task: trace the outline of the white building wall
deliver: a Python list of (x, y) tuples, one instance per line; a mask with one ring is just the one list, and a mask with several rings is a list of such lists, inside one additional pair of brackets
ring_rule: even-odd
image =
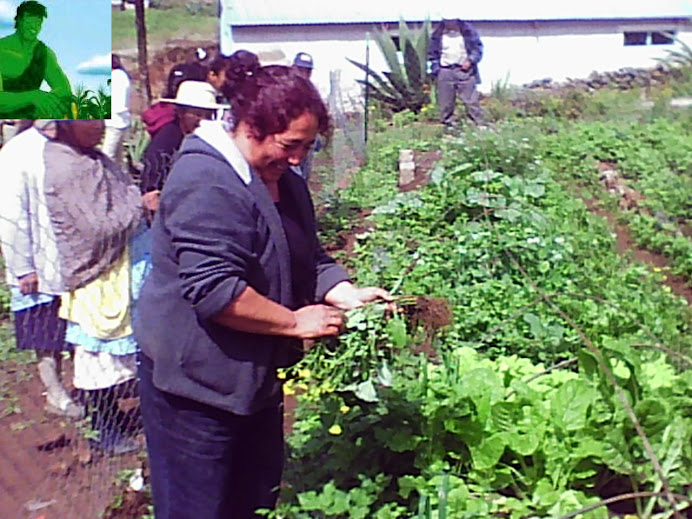
[[(483, 83), (482, 90), (488, 91), (492, 83), (507, 79), (510, 84), (524, 84), (537, 79), (551, 78), (557, 82), (570, 78), (584, 78), (594, 71), (602, 72), (613, 71), (625, 67), (654, 67), (657, 63), (656, 58), (664, 57), (671, 46), (624, 46), (622, 34), (573, 36), (516, 37), (484, 38), (485, 54), (481, 69)], [(688, 34), (687, 41), (692, 39)]]
[[(621, 23), (595, 22), (552, 22), (543, 24), (487, 22), (476, 24), (484, 44), (484, 57), (480, 65), (481, 80), (480, 91), (488, 92), (494, 82), (507, 82), (518, 85), (545, 78), (561, 81), (567, 78), (584, 78), (594, 71), (612, 71), (625, 67), (651, 67), (656, 65), (654, 58), (665, 56), (675, 45), (624, 46), (623, 31), (664, 30), (672, 28), (671, 23)], [(357, 97), (361, 90), (355, 79), (362, 79), (364, 74), (345, 59), (350, 58), (363, 64), (366, 59), (365, 34), (373, 28), (368, 24), (347, 25), (252, 27), (234, 27), (231, 50), (246, 49), (259, 54), (269, 52), (273, 55), (283, 52), (285, 63), (290, 63), (297, 52), (309, 52), (314, 58), (313, 80), (325, 98), (329, 92), (330, 71), (340, 71), (342, 90), (346, 96)], [(370, 63), (372, 69), (377, 71), (388, 70), (375, 40), (370, 40)], [(679, 38), (692, 46), (692, 26), (677, 27)]]
[[(272, 63), (290, 64), (297, 52), (306, 52), (312, 55), (314, 64), (312, 80), (326, 99), (330, 90), (330, 72), (336, 72), (340, 74), (342, 90), (345, 96), (357, 97), (361, 90), (355, 79), (364, 79), (364, 73), (348, 62), (347, 57), (364, 64), (366, 60), (366, 30), (357, 26), (341, 28), (337, 31), (325, 27), (320, 28), (312, 27), (289, 31), (285, 28), (278, 27), (250, 28), (233, 28), (233, 43), (230, 50), (247, 49), (261, 56), (268, 55)], [(374, 71), (387, 70), (386, 63), (373, 39), (370, 43), (370, 64)], [(279, 54), (283, 55), (283, 59), (274, 59)]]

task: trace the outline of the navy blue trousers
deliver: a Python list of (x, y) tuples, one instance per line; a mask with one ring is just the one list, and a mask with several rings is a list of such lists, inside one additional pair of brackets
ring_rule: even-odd
[(147, 442), (150, 476), (156, 519), (248, 519), (259, 517), (253, 513), (258, 508), (273, 508), (276, 502), (283, 466), (283, 406), (279, 405), (248, 416), (237, 415), (191, 400), (160, 391), (152, 384), (153, 363), (146, 357), (140, 354), (139, 373), (140, 406)]

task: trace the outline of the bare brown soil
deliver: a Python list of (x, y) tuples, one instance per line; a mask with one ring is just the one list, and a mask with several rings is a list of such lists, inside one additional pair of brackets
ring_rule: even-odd
[(148, 512), (148, 508), (151, 503), (150, 497), (142, 492), (136, 492), (130, 489), (126, 486), (122, 486), (118, 488), (118, 494), (122, 496), (122, 500), (115, 503), (111, 503), (104, 513), (103, 519), (138, 519)]
[(672, 292), (686, 299), (687, 303), (692, 305), (692, 287), (688, 286), (686, 278), (673, 274), (670, 270), (670, 265), (666, 257), (661, 254), (643, 249), (638, 247), (627, 226), (618, 222), (616, 216), (607, 210), (598, 205), (598, 201), (594, 199), (583, 199), (590, 211), (606, 219), (616, 235), (616, 244), (617, 252), (622, 255), (632, 254), (634, 260), (660, 269), (665, 273), (666, 277), (664, 281), (665, 285), (670, 287)]
[[(149, 57), (149, 76), (152, 94), (152, 103), (160, 98), (164, 93), (170, 69), (176, 64), (197, 62), (196, 49), (202, 47), (207, 53), (207, 57), (204, 61), (208, 61), (218, 54), (219, 47), (217, 43), (209, 41), (192, 44), (188, 42), (171, 40), (165, 49), (150, 52)], [(139, 85), (141, 77), (135, 54), (131, 56), (121, 56), (123, 65), (130, 74), (135, 85)], [(132, 97), (132, 113), (139, 116), (148, 106), (142, 92), (135, 90)]]
[(23, 365), (7, 363), (0, 366), (0, 435), (0, 517), (8, 519), (89, 519), (99, 517), (115, 494), (115, 483), (120, 472), (126, 469), (131, 470), (142, 466), (142, 458), (137, 454), (108, 458), (90, 452), (87, 440), (75, 424), (69, 420), (47, 415), (44, 410), (45, 399), (42, 395), (43, 387), (37, 376), (35, 364)]
[(411, 313), (412, 323), (415, 327), (420, 324), (427, 332), (434, 332), (453, 323), (453, 315), (450, 303), (445, 299), (418, 296), (413, 307)]
[(428, 151), (414, 151), (414, 161), (415, 165), (414, 180), (399, 187), (400, 192), (409, 192), (420, 188), (427, 184), (430, 180), (430, 174), (437, 162), (441, 159), (442, 155), (441, 151), (437, 150), (430, 150)]
[[(635, 260), (660, 269), (665, 272), (666, 278), (664, 282), (676, 294), (685, 298), (689, 304), (692, 304), (692, 288), (685, 278), (671, 273), (668, 259), (662, 254), (644, 249), (638, 247), (626, 225), (619, 223), (616, 216), (598, 204), (598, 200), (592, 199), (584, 199), (589, 210), (606, 219), (613, 229), (617, 237), (617, 251), (621, 254), (627, 254), (630, 250)], [(618, 205), (622, 211), (643, 211), (651, 216), (651, 211), (639, 205), (646, 199), (643, 195), (627, 185), (627, 181), (619, 175), (616, 162), (599, 161), (596, 165), (599, 172), (599, 179), (605, 190), (612, 194), (619, 196)], [(692, 237), (692, 229), (687, 223), (677, 223), (678, 228), (684, 236)]]
[(424, 337), (422, 343), (412, 345), (413, 351), (417, 353), (424, 353), (430, 358), (436, 358), (436, 351), (433, 344), (434, 339), (438, 331), (453, 323), (453, 312), (450, 303), (445, 299), (422, 296), (417, 296), (413, 304), (404, 306), (404, 311), (410, 322), (411, 330), (417, 330), (420, 326), (423, 330)]

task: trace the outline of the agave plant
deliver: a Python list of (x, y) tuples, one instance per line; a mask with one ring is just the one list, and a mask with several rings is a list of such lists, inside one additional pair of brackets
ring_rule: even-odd
[(427, 76), (427, 51), (430, 33), (430, 21), (426, 20), (421, 28), (410, 28), (402, 18), (399, 23), (399, 45), (403, 58), (403, 64), (399, 57), (399, 53), (393, 38), (385, 28), (376, 29), (375, 36), (378, 45), (389, 67), (389, 71), (385, 71), (380, 74), (365, 65), (349, 59), (350, 63), (367, 73), (367, 80), (358, 80), (359, 83), (365, 86), (372, 97), (386, 104), (396, 112), (408, 109), (415, 113), (419, 113), (422, 107), (429, 102), (429, 88)]

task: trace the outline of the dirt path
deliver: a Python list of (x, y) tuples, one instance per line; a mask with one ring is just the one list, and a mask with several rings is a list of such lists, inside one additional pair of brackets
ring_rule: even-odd
[(664, 284), (670, 287), (672, 292), (686, 299), (687, 303), (692, 305), (692, 287), (689, 286), (684, 278), (670, 272), (670, 266), (666, 257), (660, 254), (637, 247), (636, 243), (626, 225), (619, 223), (615, 215), (600, 206), (597, 199), (589, 198), (583, 198), (588, 209), (592, 212), (606, 219), (616, 235), (616, 244), (617, 252), (622, 255), (627, 255), (631, 253), (635, 261), (649, 265), (653, 268), (659, 268), (665, 273), (666, 277)]
[(0, 385), (4, 397), (0, 402), (0, 476), (0, 517), (7, 519), (97, 519), (114, 496), (114, 484), (121, 471), (134, 469), (142, 465), (138, 455), (134, 454), (114, 458), (90, 457), (86, 438), (71, 422), (46, 415), (43, 408), (45, 402), (34, 364), (23, 365), (7, 364), (0, 366)]

